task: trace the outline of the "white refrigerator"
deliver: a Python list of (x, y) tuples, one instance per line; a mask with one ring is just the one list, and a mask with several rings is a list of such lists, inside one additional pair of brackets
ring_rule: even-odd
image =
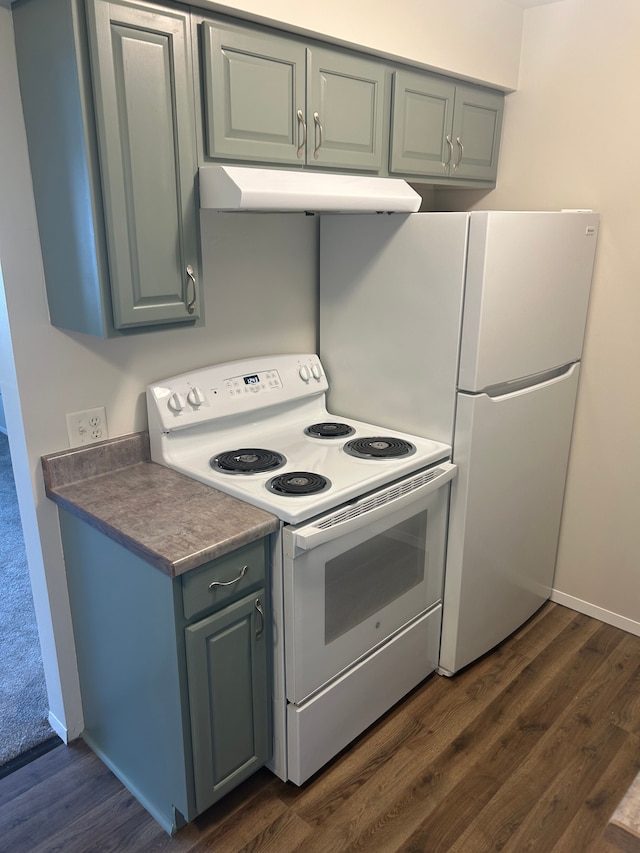
[(452, 484), (439, 672), (450, 676), (497, 645), (523, 623), (548, 599), (552, 587), (599, 216), (586, 211), (534, 212), (481, 211), (469, 213), (427, 213), (320, 217), (320, 354), (329, 378), (329, 404), (331, 411), (450, 443), (459, 474)]

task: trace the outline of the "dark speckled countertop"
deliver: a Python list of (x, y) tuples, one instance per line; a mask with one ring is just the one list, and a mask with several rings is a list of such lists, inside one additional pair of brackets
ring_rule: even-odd
[(42, 457), (46, 494), (60, 506), (84, 520), (169, 575), (177, 576), (275, 531), (278, 526), (277, 517), (150, 461), (148, 433), (142, 432), (86, 446), (63, 451)]

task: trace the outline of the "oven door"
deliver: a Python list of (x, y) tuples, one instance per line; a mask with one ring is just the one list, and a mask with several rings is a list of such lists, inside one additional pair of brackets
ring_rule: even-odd
[(283, 531), (283, 564), (284, 574), (286, 690), (288, 702), (298, 704), (378, 647), (403, 627), (439, 602), (442, 594), (449, 486), (457, 468), (447, 461), (430, 468), (302, 525), (285, 527)]

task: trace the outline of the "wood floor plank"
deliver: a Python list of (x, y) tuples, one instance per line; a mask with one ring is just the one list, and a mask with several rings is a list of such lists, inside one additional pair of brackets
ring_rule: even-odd
[[(216, 853), (235, 853), (254, 842), (262, 833), (266, 833), (284, 817), (289, 816), (289, 811), (276, 793), (284, 783), (278, 781), (277, 784), (266, 784), (258, 794), (239, 802), (239, 807), (223, 820), (217, 820), (217, 806), (213, 807), (198, 820), (199, 834), (196, 845), (189, 849), (196, 853), (204, 850), (215, 849)], [(214, 849), (208, 846), (212, 838), (216, 839)], [(243, 785), (242, 794), (247, 789)]]
[(505, 643), (514, 653), (522, 654), (532, 660), (547, 648), (553, 642), (555, 637), (562, 632), (574, 621), (581, 621), (582, 615), (571, 609), (546, 603), (533, 616), (511, 635)]
[(51, 775), (61, 771), (70, 766), (80, 766), (83, 761), (93, 761), (95, 757), (81, 740), (66, 746), (62, 745), (34, 761), (23, 766), (7, 776), (0, 779), (0, 808), (26, 791), (30, 790), (41, 780), (44, 773)]
[[(37, 844), (30, 849), (30, 853), (49, 853), (53, 850), (59, 850), (65, 853), (117, 853), (121, 848), (132, 850), (151, 850), (154, 839), (161, 842), (168, 835), (159, 825), (151, 826), (148, 819), (148, 814), (129, 792), (120, 787), (109, 796), (96, 803), (91, 810), (79, 815), (75, 820), (67, 821), (53, 831), (50, 824)], [(145, 847), (141, 843), (141, 838), (145, 838)], [(181, 847), (178, 843), (176, 853)]]
[(587, 853), (604, 853), (608, 849), (608, 843), (604, 837), (607, 823), (622, 798), (640, 770), (640, 739), (633, 734), (624, 739), (622, 746), (614, 755), (610, 756), (607, 768), (598, 778), (592, 780), (592, 786), (572, 819), (564, 828), (551, 853), (573, 853), (577, 850)]
[(13, 853), (30, 853), (67, 825), (71, 811), (81, 816), (87, 813), (101, 800), (123, 789), (114, 775), (95, 755), (87, 751), (79, 754), (78, 763), (69, 763), (55, 774), (53, 778), (43, 778), (32, 788), (23, 792), (0, 809), (0, 835), (7, 850)]
[[(600, 624), (595, 631), (585, 637), (583, 631), (577, 632), (571, 623), (569, 636), (575, 641), (579, 637), (582, 641), (580, 645), (565, 644), (565, 650), (572, 650), (564, 659), (564, 665), (553, 668), (550, 679), (530, 678), (527, 691), (518, 690), (519, 678), (508, 688), (509, 702), (494, 702), (488, 709), (487, 719), (483, 721), (492, 734), (482, 745), (482, 752), (469, 748), (468, 755), (474, 759), (467, 768), (467, 773), (447, 795), (446, 802), (440, 803), (400, 849), (404, 851), (424, 850), (427, 843), (447, 851), (465, 831), (478, 812), (483, 809), (509, 776), (513, 774), (579, 691), (580, 686), (602, 662), (602, 655), (620, 636), (616, 630)], [(546, 655), (546, 649), (523, 672), (531, 675), (539, 658)], [(455, 821), (450, 818), (451, 809), (456, 815)]]
[[(613, 719), (617, 725), (633, 734), (640, 735), (640, 663), (629, 681), (625, 694), (613, 712), (614, 716)], [(635, 641), (636, 653), (636, 659), (640, 659), (640, 637), (632, 637)]]
[[(611, 726), (610, 708), (612, 700), (625, 685), (635, 666), (633, 647), (614, 630), (601, 629), (601, 639), (614, 644), (605, 655), (606, 642), (593, 650), (603, 658), (588, 684), (575, 696), (517, 769), (469, 825), (463, 834), (452, 846), (452, 850), (470, 853), (488, 850), (507, 849), (512, 835), (516, 840), (514, 850), (527, 850), (528, 838), (535, 837), (532, 827), (540, 810), (550, 814), (564, 802), (567, 811), (567, 794), (561, 794), (561, 787), (568, 786), (572, 792), (571, 814), (564, 815), (568, 821), (581, 805), (593, 780), (601, 773), (592, 768), (579, 769), (586, 755), (592, 758), (594, 731)], [(604, 753), (605, 767), (610, 759), (608, 754), (617, 752), (613, 739), (606, 750), (600, 749), (598, 755)], [(626, 739), (621, 730), (616, 729), (610, 735), (615, 739), (620, 731), (619, 741)], [(579, 789), (578, 779), (583, 779), (587, 790)]]

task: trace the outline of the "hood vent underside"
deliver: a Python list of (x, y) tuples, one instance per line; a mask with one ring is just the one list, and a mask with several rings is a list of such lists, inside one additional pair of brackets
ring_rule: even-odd
[(199, 175), (200, 208), (220, 211), (355, 212), (416, 212), (420, 207), (421, 197), (402, 179), (324, 173), (307, 171), (296, 171), (230, 166), (217, 164), (200, 167)]

